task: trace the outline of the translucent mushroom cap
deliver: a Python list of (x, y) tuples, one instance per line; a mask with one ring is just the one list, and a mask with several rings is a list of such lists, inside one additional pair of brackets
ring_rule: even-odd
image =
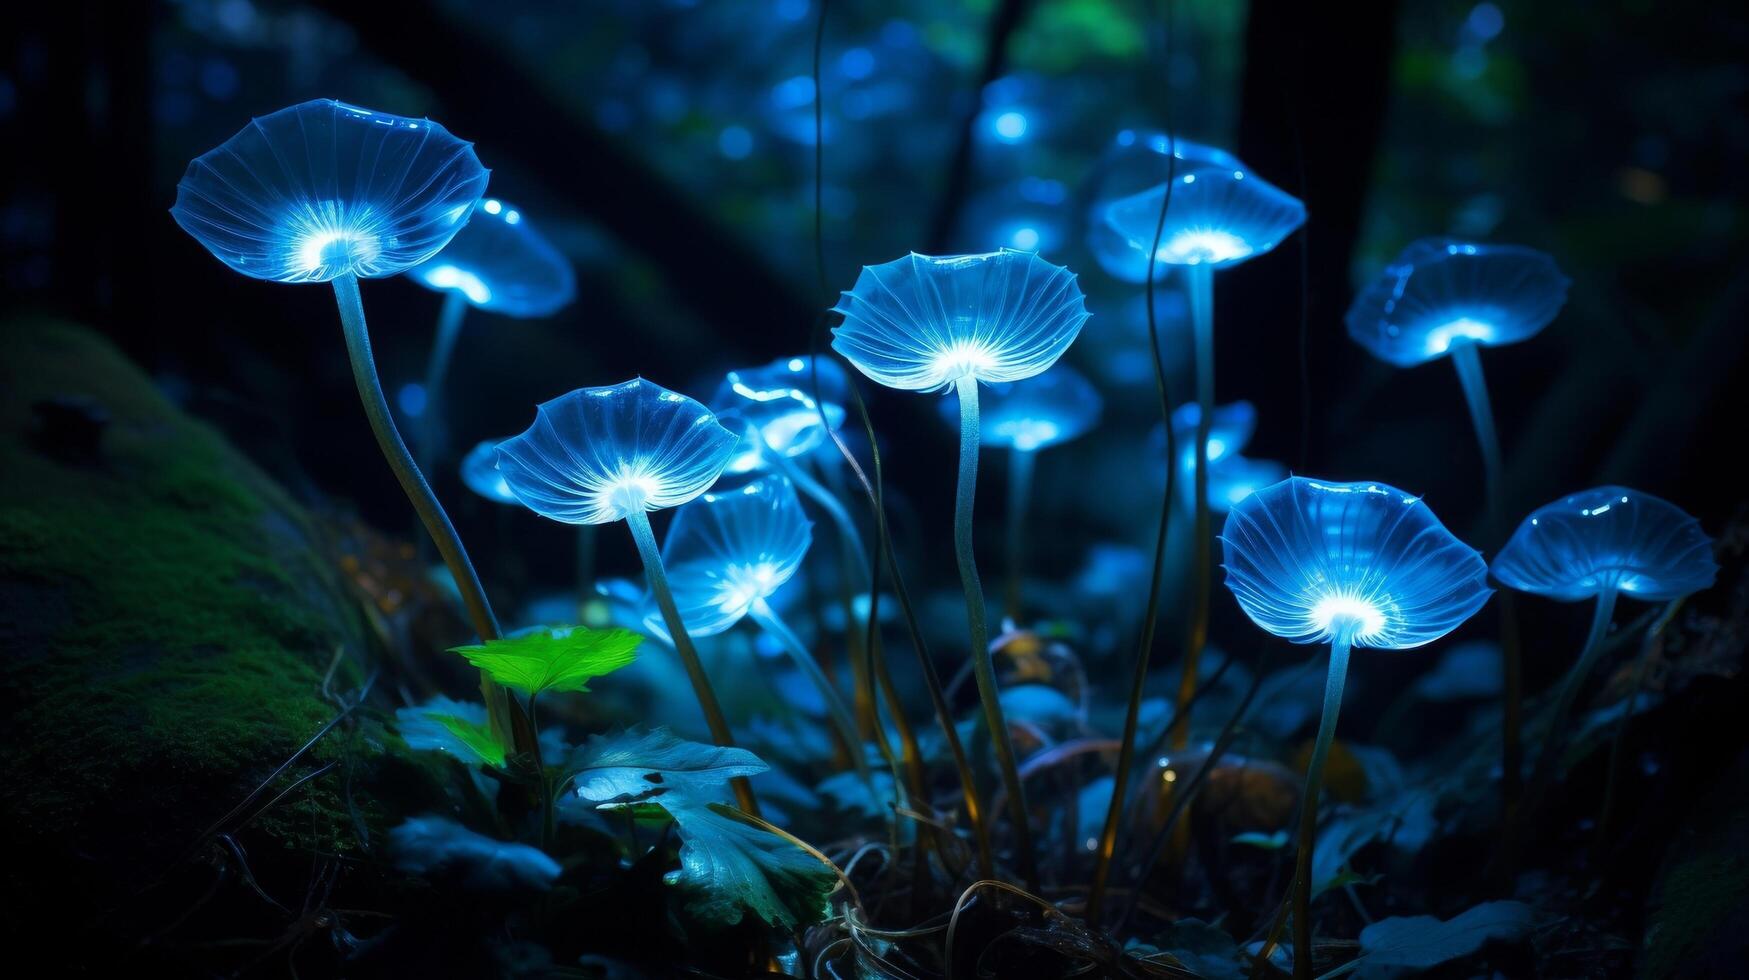
[(1233, 507), (1222, 532), (1226, 582), (1245, 612), (1264, 630), (1297, 643), (1328, 643), (1346, 630), (1354, 646), (1399, 649), (1420, 646), (1447, 634), (1482, 607), (1492, 591), (1486, 583), (1487, 567), (1478, 553), (1453, 536), (1420, 499), (1379, 483), (1333, 483), (1295, 476), (1250, 494)]
[(550, 519), (573, 524), (601, 524), (624, 519), (632, 513), (678, 506), (700, 495), (717, 479), (733, 455), (739, 439), (699, 402), (640, 378), (611, 386), (579, 389), (540, 404), (530, 429), (497, 445), (497, 467), (519, 502)]
[(1493, 346), (1515, 343), (1536, 335), (1556, 316), (1564, 304), (1570, 282), (1547, 254), (1523, 246), (1468, 243), (1429, 237), (1413, 243), (1356, 297), (1345, 318), (1349, 335), (1376, 357), (1400, 367), (1413, 366), (1446, 355), (1454, 345), (1467, 342)]
[(1258, 490), (1284, 480), (1289, 474), (1287, 467), (1276, 461), (1244, 457), (1235, 452), (1222, 457), (1219, 462), (1211, 464), (1209, 474), (1209, 503), (1211, 510), (1217, 513), (1226, 513)]
[(1648, 601), (1671, 600), (1712, 586), (1717, 572), (1711, 541), (1694, 518), (1660, 497), (1617, 486), (1604, 486), (1574, 494), (1535, 510), (1523, 521), (1491, 565), (1495, 580), (1511, 588), (1563, 601), (1576, 601), (1594, 597), (1608, 587)]
[(843, 422), (849, 382), (842, 368), (832, 359), (819, 357), (817, 370), (820, 401), (816, 403), (814, 358), (804, 356), (778, 359), (764, 366), (729, 371), (710, 402), (713, 409), (724, 415), (725, 424), (732, 424), (730, 413), (747, 429), (739, 452), (727, 469), (740, 474), (765, 467), (762, 454), (768, 451), (792, 458), (812, 452), (826, 440), (829, 429), (836, 430)]
[(864, 267), (853, 289), (843, 294), (834, 309), (845, 321), (834, 329), (833, 347), (863, 373), (882, 385), (907, 391), (944, 388), (967, 376), (985, 383), (1014, 382), (1037, 375), (1053, 365), (1079, 333), (1089, 314), (1074, 274), (1029, 252), (1004, 249), (991, 253), (934, 257), (914, 253), (888, 263)]
[(1090, 243), (1096, 252), (1116, 252), (1101, 263), (1121, 278), (1139, 282), (1146, 277), (1147, 255), (1160, 229), (1156, 265), (1208, 265), (1219, 269), (1272, 250), (1305, 221), (1306, 213), (1303, 203), (1250, 171), (1239, 159), (1224, 151), (1181, 140), (1174, 146), (1176, 159), (1164, 226), (1160, 228), (1160, 210), (1168, 188), (1162, 173), (1160, 182), (1134, 193), (1098, 203)]
[(706, 492), (677, 511), (662, 550), (674, 599), (689, 632), (696, 636), (717, 634), (730, 628), (748, 613), (755, 603), (769, 598), (798, 571), (811, 541), (811, 526), (789, 481), (773, 474), (731, 490)]
[[(1213, 464), (1244, 449), (1254, 434), (1257, 422), (1257, 415), (1254, 405), (1248, 401), (1241, 400), (1214, 408), (1211, 416), (1206, 457)], [(1172, 423), (1181, 466), (1188, 471), (1194, 467), (1196, 434), (1201, 415), (1200, 403), (1191, 402), (1182, 405), (1172, 413)], [(1160, 431), (1160, 447), (1164, 446), (1163, 431)]]
[(539, 317), (551, 315), (575, 299), (575, 274), (568, 260), (536, 230), (521, 209), (496, 198), (483, 199), (469, 221), (439, 253), (407, 271), (408, 276), (426, 287), (441, 292), (460, 292), (475, 308), (512, 317)]
[(331, 100), (314, 100), (259, 117), (225, 143), (192, 161), (180, 182), (172, 215), (179, 225), (233, 270), (254, 278), (283, 282), (325, 282), (347, 274), (370, 279), (398, 274), (438, 253), (463, 226), (487, 186), (488, 176), (469, 143), (455, 138), (438, 123), (380, 113)]
[[(1090, 380), (1067, 365), (1060, 363), (1036, 377), (1007, 385), (994, 385), (981, 402), (981, 443), (986, 446), (1006, 448), (1024, 452), (1034, 451), (1079, 437), (1098, 423), (1104, 401)], [(957, 423), (958, 411), (952, 400), (944, 399), (940, 405), (942, 416)]]
[(470, 490), (487, 499), (499, 503), (514, 504), (519, 503), (506, 478), (497, 468), (497, 440), (485, 440), (474, 446), (464, 457), (460, 465), (461, 480)]

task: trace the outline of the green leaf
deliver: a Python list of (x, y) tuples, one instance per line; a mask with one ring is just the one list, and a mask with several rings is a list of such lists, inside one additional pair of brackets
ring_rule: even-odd
[(1534, 925), (1535, 913), (1528, 904), (1512, 901), (1495, 901), (1476, 906), (1449, 920), (1442, 921), (1432, 916), (1393, 917), (1377, 921), (1363, 929), (1359, 937), (1362, 954), (1359, 976), (1367, 978), (1392, 977), (1403, 972), (1425, 970), (1477, 952), (1490, 941), (1512, 941), (1523, 937)]
[(477, 724), (462, 718), (446, 715), (426, 715), (430, 720), (440, 725), (455, 737), (482, 761), (494, 766), (503, 767), (506, 760), (506, 748), (495, 739), (488, 724)]
[(587, 682), (632, 663), (643, 637), (621, 627), (595, 631), (581, 626), (536, 629), (520, 635), (452, 649), (502, 685), (516, 688), (532, 695), (547, 691), (588, 691)]
[(439, 695), (422, 704), (398, 709), (395, 714), (396, 726), (403, 741), (414, 750), (446, 753), (469, 765), (487, 764), (502, 767), (506, 761), (507, 750), (492, 737), (485, 706), (476, 702), (458, 701)]
[(829, 911), (827, 899), (836, 882), (836, 874), (817, 859), (783, 838), (734, 818), (732, 809), (715, 801), (732, 777), (753, 775), (769, 768), (752, 752), (685, 741), (662, 729), (593, 737), (573, 753), (565, 769), (575, 781), (572, 797), (612, 808), (634, 803), (659, 805), (673, 818), (681, 841), (680, 868), (667, 879), (684, 893), (686, 909), (702, 921), (717, 925), (734, 925), (749, 911), (773, 927), (787, 930), (821, 921)]

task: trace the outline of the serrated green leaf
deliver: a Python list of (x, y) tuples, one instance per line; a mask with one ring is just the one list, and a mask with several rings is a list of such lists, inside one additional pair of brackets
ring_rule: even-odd
[(822, 920), (829, 911), (828, 897), (836, 883), (836, 875), (816, 858), (782, 838), (734, 818), (726, 805), (715, 804), (703, 807), (686, 806), (677, 812), (671, 808), (681, 838), (680, 869), (669, 874), (666, 880), (687, 892), (687, 909), (700, 920), (723, 925), (737, 924), (749, 909), (772, 927), (789, 931)]
[(489, 724), (476, 724), (463, 718), (447, 715), (427, 715), (429, 719), (443, 727), (471, 751), (482, 761), (494, 766), (502, 767), (506, 760), (506, 748), (493, 737)]
[(520, 635), (452, 649), (503, 686), (513, 687), (533, 695), (548, 691), (588, 691), (587, 681), (631, 664), (643, 637), (623, 628), (596, 630), (579, 627), (540, 628)]
[(421, 705), (399, 708), (395, 714), (397, 729), (403, 741), (414, 750), (448, 753), (468, 765), (488, 764), (503, 767), (507, 754), (505, 748), (492, 737), (484, 704), (459, 701), (437, 695)]

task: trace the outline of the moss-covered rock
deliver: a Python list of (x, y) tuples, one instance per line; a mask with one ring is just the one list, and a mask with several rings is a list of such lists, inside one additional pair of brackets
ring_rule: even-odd
[[(288, 496), (211, 429), (182, 415), (110, 344), (86, 330), (59, 322), (0, 323), (0, 643), (7, 653), (0, 693), (0, 800), (20, 860), (7, 862), (5, 905), (72, 919), (140, 897), (211, 843), (204, 835), (337, 715), (336, 696), (357, 691), (368, 640), (363, 619), (324, 552), (313, 523)], [(342, 762), (322, 778), (306, 781), (246, 825), (225, 824), (255, 851), (357, 852), (360, 827), (372, 823), (372, 797), (340, 776), (382, 743), (376, 723), (354, 716), (277, 778), (257, 806), (328, 762)]]

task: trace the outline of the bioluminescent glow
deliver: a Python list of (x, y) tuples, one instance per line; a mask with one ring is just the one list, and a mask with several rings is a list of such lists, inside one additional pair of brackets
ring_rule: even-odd
[(1287, 478), (1289, 469), (1278, 461), (1246, 458), (1234, 452), (1223, 455), (1218, 462), (1211, 463), (1209, 495), (1211, 509), (1218, 513), (1226, 513), (1258, 490)]
[(1522, 246), (1465, 243), (1430, 237), (1411, 244), (1373, 282), (1358, 294), (1345, 317), (1349, 335), (1378, 358), (1404, 368), (1443, 356), (1464, 343), (1496, 347), (1524, 340), (1540, 332), (1563, 307), (1570, 282), (1547, 254)]
[(1012, 382), (1037, 375), (1050, 367), (1077, 336), (1088, 315), (1074, 274), (1031, 253), (1004, 248), (992, 253), (935, 257), (914, 254), (888, 263), (865, 267), (852, 290), (843, 293), (835, 309), (845, 321), (833, 330), (833, 348), (877, 383), (904, 390), (927, 390), (945, 387), (965, 377), (981, 382)]
[(521, 210), (496, 198), (486, 198), (464, 228), (436, 256), (406, 272), (409, 277), (435, 291), (459, 291), (475, 308), (516, 318), (548, 316), (570, 303), (575, 298), (575, 276), (570, 262), (537, 231)]
[(991, 122), (991, 130), (998, 140), (1007, 143), (1017, 143), (1025, 138), (1029, 129), (1029, 120), (1024, 112), (1017, 110), (1007, 110), (994, 115)]
[(498, 440), (486, 440), (478, 443), (464, 457), (460, 466), (460, 475), (464, 485), (477, 494), (489, 500), (499, 503), (516, 504), (520, 501), (511, 490), (505, 476), (497, 469), (497, 452)]
[(1695, 519), (1671, 503), (1649, 494), (1617, 486), (1603, 486), (1565, 497), (1535, 510), (1524, 520), (1495, 559), (1491, 570), (1496, 580), (1511, 588), (1562, 601), (1581, 601), (1611, 590), (1647, 601), (1670, 600), (1711, 587), (1718, 569), (1710, 540)]
[(820, 401), (815, 398), (816, 373), (811, 358), (801, 356), (776, 359), (765, 366), (729, 371), (710, 402), (712, 409), (722, 414), (724, 425), (746, 427), (740, 451), (729, 465), (728, 472), (742, 473), (765, 467), (764, 452), (795, 458), (811, 452), (825, 441), (829, 431), (839, 428), (845, 416), (843, 405), (848, 396), (848, 379), (836, 361), (823, 357), (818, 360), (817, 379)]
[(519, 502), (550, 519), (573, 524), (598, 524), (625, 519), (631, 514), (677, 506), (698, 496), (716, 480), (732, 457), (739, 439), (699, 402), (639, 378), (613, 386), (580, 389), (538, 405), (536, 420), (528, 430), (497, 445), (497, 467)]
[[(1297, 199), (1252, 173), (1239, 159), (1224, 151), (1179, 139), (1172, 144), (1174, 160), (1167, 159), (1167, 137), (1157, 134), (1122, 145), (1122, 160), (1102, 186), (1090, 217), (1089, 244), (1104, 269), (1123, 281), (1140, 282), (1146, 279), (1149, 249), (1154, 247), (1156, 228), (1160, 231), (1155, 257), (1156, 276), (1163, 273), (1159, 266), (1183, 265), (1225, 267), (1271, 250), (1305, 221), (1305, 207)], [(1163, 228), (1159, 222), (1166, 195), (1169, 163), (1173, 185)]]
[(469, 143), (455, 138), (438, 123), (381, 113), (330, 100), (314, 100), (260, 117), (219, 147), (193, 160), (180, 182), (172, 215), (181, 227), (233, 270), (254, 278), (284, 282), (326, 282), (348, 274), (363, 278), (393, 276), (434, 256), (464, 226), (489, 179)]
[(1228, 586), (1252, 620), (1267, 631), (1297, 643), (1333, 642), (1345, 634), (1354, 646), (1401, 649), (1419, 646), (1445, 635), (1480, 609), (1492, 591), (1486, 584), (1487, 566), (1476, 552), (1451, 535), (1420, 499), (1378, 483), (1331, 483), (1296, 476), (1256, 491), (1231, 508), (1222, 535)]
[[(1031, 452), (1079, 437), (1098, 423), (1103, 401), (1097, 389), (1083, 375), (1061, 362), (1045, 372), (1024, 381), (1003, 385), (992, 385), (982, 399), (980, 438), (982, 445)], [(959, 411), (953, 401), (944, 398), (940, 404), (942, 416), (957, 424)]]
[[(1207, 445), (1207, 457), (1212, 466), (1231, 454), (1238, 454), (1249, 444), (1257, 426), (1257, 414), (1252, 402), (1243, 400), (1215, 407), (1211, 415)], [(1172, 414), (1172, 423), (1181, 469), (1186, 474), (1193, 472), (1196, 458), (1195, 440), (1202, 409), (1197, 402), (1180, 405)], [(1155, 430), (1154, 445), (1163, 451), (1165, 444), (1163, 426)]]
[(806, 518), (793, 487), (781, 476), (767, 476), (733, 490), (707, 492), (677, 510), (662, 549), (674, 599), (689, 633), (697, 637), (726, 631), (751, 612), (755, 604), (766, 601), (798, 571), (811, 541), (811, 524)]

